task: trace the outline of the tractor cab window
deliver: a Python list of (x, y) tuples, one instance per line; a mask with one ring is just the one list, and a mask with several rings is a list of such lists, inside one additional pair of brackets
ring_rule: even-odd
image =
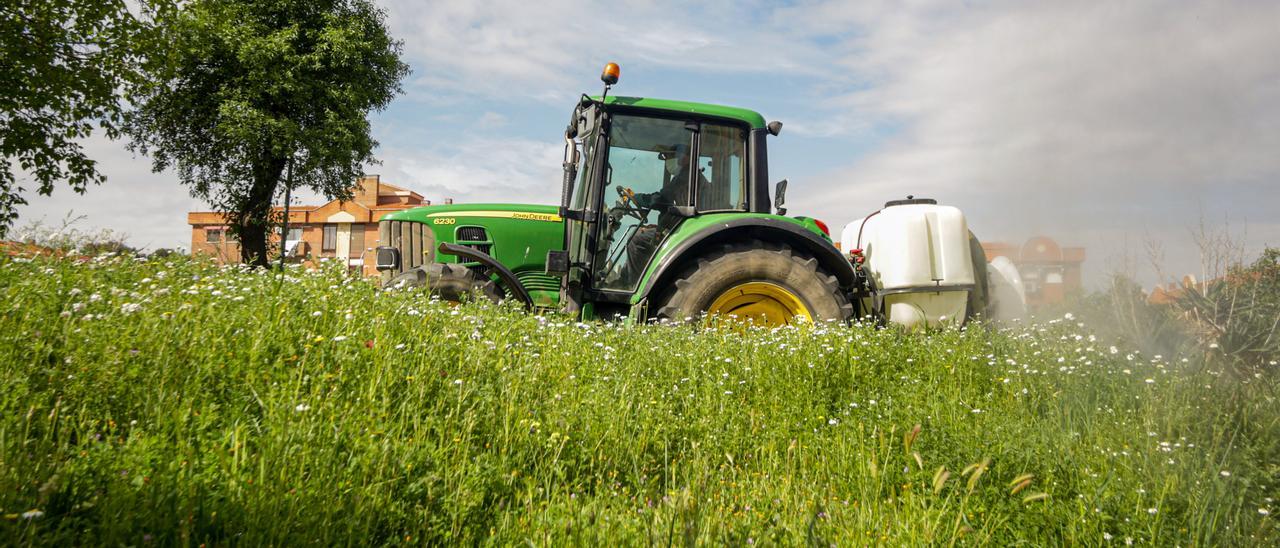
[(707, 180), (691, 168), (694, 133), (684, 120), (618, 115), (613, 117), (609, 129), (609, 147), (604, 177), (606, 213), (596, 251), (597, 288), (616, 290), (633, 290), (662, 240), (683, 218), (671, 208), (690, 205), (690, 182), (696, 177), (699, 185), (708, 184)]
[(746, 158), (746, 131), (740, 128), (713, 124), (703, 124), (701, 129), (698, 164), (702, 182), (699, 186), (697, 198), (699, 211), (722, 211), (727, 210), (742, 211), (747, 209), (745, 186)]

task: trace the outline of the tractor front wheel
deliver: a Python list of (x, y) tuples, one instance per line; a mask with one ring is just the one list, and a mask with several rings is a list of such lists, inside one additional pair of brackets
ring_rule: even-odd
[(657, 318), (678, 321), (710, 315), (731, 316), (760, 325), (776, 326), (806, 321), (847, 321), (853, 316), (853, 307), (840, 289), (835, 277), (821, 268), (816, 259), (784, 245), (771, 247), (759, 240), (743, 244), (731, 244), (689, 265), (659, 300)]
[(432, 295), (437, 295), (443, 300), (453, 302), (461, 302), (469, 299), (482, 298), (496, 303), (502, 300), (503, 296), (501, 291), (493, 281), (480, 275), (474, 271), (459, 264), (429, 263), (396, 276), (388, 283), (388, 287), (426, 287)]

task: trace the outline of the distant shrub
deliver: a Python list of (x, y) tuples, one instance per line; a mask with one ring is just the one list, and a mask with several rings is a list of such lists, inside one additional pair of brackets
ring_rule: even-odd
[(1265, 370), (1276, 371), (1280, 352), (1280, 248), (1267, 248), (1259, 258), (1249, 265), (1235, 265), (1229, 268), (1227, 275), (1203, 284), (1187, 286), (1174, 301), (1173, 306), (1184, 320), (1199, 349), (1204, 352), (1207, 362), (1220, 364), (1240, 373), (1250, 373)]
[(1225, 267), (1226, 274), (1202, 283), (1188, 283), (1168, 293), (1168, 303), (1152, 303), (1138, 283), (1125, 276), (1114, 276), (1108, 288), (1081, 297), (1074, 305), (1080, 315), (1103, 337), (1123, 346), (1133, 347), (1151, 355), (1194, 354), (1201, 357), (1196, 362), (1242, 374), (1253, 374), (1264, 370), (1274, 372), (1280, 371), (1280, 278), (1280, 249), (1268, 248), (1251, 264), (1236, 264)]
[(1124, 275), (1114, 275), (1107, 290), (1090, 293), (1081, 297), (1077, 304), (1078, 312), (1100, 336), (1121, 346), (1135, 348), (1149, 355), (1172, 355), (1188, 350), (1191, 339), (1188, 335), (1187, 327), (1169, 307), (1150, 303), (1140, 284)]
[(74, 225), (84, 220), (86, 216), (74, 216), (69, 213), (58, 226), (46, 224), (43, 219), (32, 221), (12, 232), (14, 241), (62, 253), (75, 253), (87, 255), (98, 255), (106, 253), (114, 253), (136, 255), (139, 251), (125, 243), (129, 235), (108, 229), (80, 229)]

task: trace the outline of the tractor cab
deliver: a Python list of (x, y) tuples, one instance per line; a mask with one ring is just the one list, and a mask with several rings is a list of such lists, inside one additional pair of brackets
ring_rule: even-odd
[(560, 214), (567, 222), (564, 300), (568, 303), (598, 302), (600, 309), (629, 306), (663, 243), (669, 240), (686, 219), (713, 213), (770, 213), (765, 138), (770, 131), (759, 114), (749, 110), (713, 105), (645, 98), (609, 97), (607, 88), (604, 97), (581, 97), (566, 131), (565, 175)]

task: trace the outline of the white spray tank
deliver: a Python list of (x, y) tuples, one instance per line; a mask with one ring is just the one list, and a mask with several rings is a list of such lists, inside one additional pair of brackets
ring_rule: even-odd
[(847, 224), (841, 235), (842, 248), (848, 252), (859, 250), (864, 258), (863, 267), (872, 285), (871, 297), (864, 299), (864, 310), (879, 311), (888, 321), (908, 327), (960, 322), (965, 320), (969, 296), (977, 280), (970, 245), (970, 235), (964, 215), (958, 208), (938, 205), (933, 199), (918, 199), (910, 196), (905, 200), (889, 201), (882, 210)]

